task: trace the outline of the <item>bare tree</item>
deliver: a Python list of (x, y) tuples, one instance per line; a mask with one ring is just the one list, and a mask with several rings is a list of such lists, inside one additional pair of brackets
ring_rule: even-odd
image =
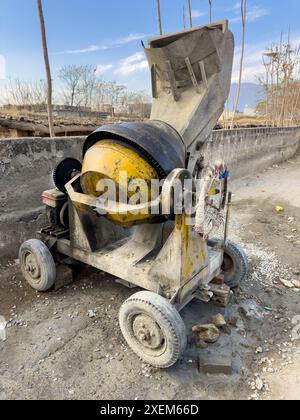
[(234, 121), (238, 106), (240, 97), (242, 80), (243, 72), (244, 57), (245, 49), (245, 34), (246, 30), (247, 8), (247, 0), (241, 0), (241, 8), (242, 30), (242, 39), (241, 54), (240, 65), (239, 74), (239, 78), (237, 92), (234, 108), (232, 117), (231, 128), (235, 127), (234, 126)]
[[(110, 113), (112, 117), (120, 113), (124, 116), (132, 116), (143, 119), (150, 117), (151, 105), (151, 97), (144, 91), (135, 91), (129, 92), (126, 87), (110, 81), (104, 81), (96, 77), (94, 66), (80, 66), (72, 65), (70, 66), (64, 66), (59, 73), (60, 83), (57, 90), (56, 99), (60, 104), (62, 99), (64, 104), (74, 108), (73, 111), (84, 112), (94, 111)], [(1, 89), (0, 101), (1, 105), (9, 105), (6, 109), (11, 109), (13, 113), (26, 111), (35, 112), (43, 112), (46, 106), (47, 98), (47, 84), (44, 80), (36, 81), (17, 79), (9, 79)]]
[(43, 49), (44, 58), (47, 82), (47, 106), (48, 110), (49, 132), (51, 137), (55, 136), (53, 117), (52, 100), (52, 82), (50, 65), (48, 51), (46, 33), (45, 23), (42, 4), (42, 0), (37, 0), (37, 5), (40, 23), (41, 32)]
[(102, 80), (96, 80), (92, 97), (92, 105), (97, 112), (104, 111), (105, 100), (106, 98), (106, 87), (107, 83)]
[(191, 5), (191, 0), (188, 0), (188, 8), (189, 14), (190, 28), (194, 27), (193, 26), (192, 10)]
[(89, 65), (66, 65), (61, 68), (59, 72), (59, 78), (62, 83), (62, 92), (64, 99), (65, 104), (72, 107), (86, 106), (91, 106), (93, 99), (94, 92), (96, 84), (96, 79), (95, 70), (93, 66)]
[(283, 42), (283, 36), (281, 36), (279, 44), (273, 44), (263, 56), (263, 61), (266, 71), (265, 79), (260, 77), (259, 79), (265, 93), (265, 100), (257, 104), (257, 110), (261, 113), (265, 110), (266, 116), (273, 126), (294, 125), (300, 123), (300, 47), (292, 45), (289, 34), (287, 42)]
[(10, 78), (4, 87), (4, 94), (5, 102), (20, 107), (24, 107), (28, 106), (35, 107), (46, 105), (47, 101), (47, 85), (44, 80), (36, 81), (27, 80), (15, 79), (14, 80)]
[(96, 84), (96, 76), (95, 69), (91, 66), (84, 66), (84, 69), (82, 75), (82, 79), (81, 86), (82, 92), (81, 92), (83, 100), (83, 105), (86, 107), (91, 107), (93, 102), (93, 95), (95, 94)]
[(160, 35), (164, 34), (163, 33), (162, 25), (161, 12), (160, 0), (156, 0), (157, 2), (157, 14), (159, 30)]
[(214, 0), (207, 0), (209, 1), (209, 5), (210, 17), (210, 23), (212, 23), (212, 1)]
[(270, 77), (271, 63), (272, 62), (267, 59), (267, 54), (264, 54), (263, 57), (263, 63), (265, 70), (266, 77), (265, 81), (261, 80), (260, 81), (264, 88), (265, 94), (266, 94), (265, 109), (266, 114), (267, 116), (269, 112), (268, 99), (268, 94), (267, 94), (269, 83)]
[(119, 85), (115, 82), (108, 82), (106, 85), (106, 93), (105, 95), (108, 103), (111, 107), (112, 113), (112, 117), (114, 117), (115, 113), (115, 108), (121, 103), (123, 95), (124, 95), (126, 91), (126, 87), (121, 85)]
[(72, 65), (66, 65), (61, 68), (58, 76), (61, 81), (63, 85), (63, 89), (62, 93), (64, 97), (64, 101), (66, 105), (73, 107), (74, 106), (78, 106), (80, 102), (81, 89), (80, 85), (82, 76), (82, 66)]
[(139, 117), (143, 119), (146, 118), (150, 118), (151, 104), (151, 98), (146, 91), (139, 91), (135, 92), (125, 92), (122, 98), (122, 108), (125, 113), (126, 114), (131, 117)]

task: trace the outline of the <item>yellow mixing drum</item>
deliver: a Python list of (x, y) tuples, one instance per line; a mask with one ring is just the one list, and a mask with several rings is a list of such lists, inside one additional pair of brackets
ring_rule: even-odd
[[(99, 199), (101, 207), (106, 200), (108, 210), (105, 214), (107, 219), (124, 227), (161, 221), (163, 216), (151, 213), (151, 205), (159, 195), (159, 181), (164, 180), (174, 168), (184, 167), (186, 154), (185, 147), (179, 134), (171, 127), (161, 121), (143, 123), (125, 123), (117, 125), (100, 127), (86, 139), (83, 149), (83, 162), (80, 180), (82, 192), (87, 196)], [(157, 181), (155, 185), (152, 181)], [(112, 210), (114, 206), (116, 210)]]
[[(119, 142), (111, 140), (103, 140), (92, 146), (86, 153), (84, 158), (81, 176), (81, 186), (84, 194), (95, 197), (102, 197), (111, 202), (138, 205), (151, 202), (151, 190), (152, 180), (160, 180), (156, 171), (148, 162), (133, 149)], [(137, 221), (137, 215), (128, 213), (125, 217), (118, 214), (112, 214), (108, 213), (107, 218), (113, 222), (127, 226), (135, 222), (141, 223), (151, 219), (151, 214), (140, 214)]]

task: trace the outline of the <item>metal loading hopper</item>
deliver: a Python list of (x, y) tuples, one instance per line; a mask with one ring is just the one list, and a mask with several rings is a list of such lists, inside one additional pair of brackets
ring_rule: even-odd
[(229, 95), (231, 80), (234, 49), (234, 40), (233, 35), (228, 29), (228, 21), (220, 22), (186, 31), (156, 38), (149, 41), (149, 46), (145, 50), (151, 71), (153, 100), (151, 119), (164, 121), (176, 129), (182, 136), (189, 152), (192, 154), (201, 148), (223, 112), (225, 103)]

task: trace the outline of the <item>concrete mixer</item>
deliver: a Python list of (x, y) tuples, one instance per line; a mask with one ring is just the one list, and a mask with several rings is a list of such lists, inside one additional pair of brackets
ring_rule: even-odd
[[(224, 21), (150, 40), (145, 52), (148, 59), (152, 82), (153, 107), (150, 120), (145, 122), (131, 122), (102, 126), (87, 138), (84, 145), (82, 163), (72, 158), (65, 159), (54, 170), (55, 189), (44, 192), (42, 196), (49, 222), (48, 226), (38, 232), (38, 238), (25, 242), (20, 248), (20, 264), (25, 278), (34, 289), (44, 292), (53, 288), (59, 277), (59, 267), (66, 261), (75, 260), (114, 276), (117, 281), (131, 288), (138, 287), (143, 290), (133, 294), (121, 307), (119, 319), (121, 330), (129, 346), (146, 363), (161, 368), (168, 368), (177, 362), (185, 350), (187, 339), (186, 328), (179, 312), (194, 298), (224, 306), (229, 303), (232, 288), (237, 287), (247, 274), (247, 259), (242, 249), (228, 239), (228, 231), (231, 197), (228, 187), (229, 172), (220, 155), (215, 162), (205, 163), (203, 147), (223, 111), (230, 89), (234, 47), (233, 35), (228, 28), (228, 22)], [(217, 226), (223, 232), (219, 238), (213, 238), (208, 227), (217, 220), (222, 222)]]

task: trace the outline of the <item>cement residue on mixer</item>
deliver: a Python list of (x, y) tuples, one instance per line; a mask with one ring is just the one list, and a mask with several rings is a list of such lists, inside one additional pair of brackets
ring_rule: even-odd
[[(232, 182), (231, 186), (234, 193), (231, 237), (243, 243), (250, 259), (250, 274), (239, 292), (235, 293), (232, 304), (224, 313), (226, 319), (237, 323), (237, 327), (230, 325), (231, 335), (222, 334), (218, 342), (205, 349), (196, 349), (190, 343), (181, 361), (171, 369), (163, 371), (151, 368), (140, 361), (128, 348), (121, 335), (118, 324), (118, 312), (121, 305), (134, 291), (114, 282), (111, 277), (90, 269), (78, 269), (76, 282), (56, 292), (41, 294), (34, 292), (23, 280), (16, 261), (1, 267), (0, 284), (1, 305), (0, 314), (8, 323), (6, 330), (6, 341), (0, 340), (0, 398), (95, 399), (212, 399), (247, 398), (262, 399), (295, 397), (297, 386), (296, 370), (299, 365), (299, 341), (291, 341), (294, 317), (299, 314), (299, 293), (284, 287), (277, 279), (300, 279), (299, 253), (300, 211), (299, 197), (286, 194), (300, 178), (300, 156), (291, 161), (257, 176)], [(198, 323), (205, 323), (220, 309), (194, 301), (182, 314), (189, 329)], [(198, 357), (206, 356), (206, 352), (210, 353), (214, 363), (223, 366), (228, 363), (233, 363), (233, 376), (207, 375), (198, 371)], [(278, 204), (284, 208), (284, 212), (278, 215), (273, 208)]]

